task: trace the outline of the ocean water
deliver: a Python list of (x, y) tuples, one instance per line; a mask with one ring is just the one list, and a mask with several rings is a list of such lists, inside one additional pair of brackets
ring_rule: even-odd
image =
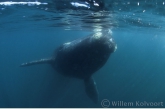
[[(153, 107), (165, 107), (165, 58), (165, 36), (164, 32), (165, 16), (165, 0), (104, 0), (105, 6), (107, 8), (94, 8), (80, 7), (63, 6), (63, 2), (56, 0), (42, 0), (38, 1), (16, 0), (8, 4), (5, 0), (1, 0), (0, 3), (0, 107), (33, 108), (39, 108), (43, 107), (48, 108), (64, 107), (73, 108), (77, 107), (81, 108), (122, 107), (136, 107), (140, 108)], [(87, 36), (93, 33), (105, 30), (110, 30), (118, 48), (110, 57), (105, 65), (93, 75), (97, 84), (99, 92), (99, 104), (94, 103), (86, 96), (83, 81), (75, 78), (64, 77), (57, 72), (49, 65), (45, 64), (26, 67), (23, 68), (19, 67), (21, 63), (33, 60), (50, 57), (53, 55), (56, 48), (63, 43)], [(71, 3), (73, 1), (67, 0), (65, 1)]]

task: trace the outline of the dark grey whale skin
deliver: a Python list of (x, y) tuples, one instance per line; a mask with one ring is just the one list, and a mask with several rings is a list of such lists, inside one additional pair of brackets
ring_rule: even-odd
[[(112, 52), (114, 52), (115, 48), (115, 44), (110, 36), (107, 36), (110, 34), (103, 34), (99, 36), (99, 32), (97, 35), (97, 33), (92, 36), (87, 37), (73, 41), (70, 43), (66, 43), (62, 45), (58, 48), (56, 53), (56, 57), (55, 61), (52, 62), (52, 66), (54, 67), (56, 71), (67, 76), (75, 77), (77, 78), (84, 79), (88, 78), (94, 73), (98, 70), (105, 64), (109, 57)], [(112, 41), (109, 40), (111, 39)], [(99, 37), (101, 38), (98, 38)]]
[(65, 43), (61, 45), (61, 46), (57, 48), (55, 53), (53, 57), (52, 58), (44, 59), (39, 60), (21, 64), (21, 67), (34, 65), (36, 64), (40, 64), (47, 63), (52, 65), (52, 66), (57, 72), (62, 74), (63, 75), (70, 77), (78, 78), (84, 80), (86, 94), (87, 94), (89, 98), (96, 103), (98, 103), (99, 98), (99, 94), (97, 88), (97, 86), (92, 76), (92, 74), (93, 74), (103, 66), (104, 66), (110, 55), (112, 53), (116, 50), (117, 47), (111, 36), (111, 34), (107, 32), (97, 32), (97, 33), (90, 35), (90, 36), (78, 39), (71, 42)]

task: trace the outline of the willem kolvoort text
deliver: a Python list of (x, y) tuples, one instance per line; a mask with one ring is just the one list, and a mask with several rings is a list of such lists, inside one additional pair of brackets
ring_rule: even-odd
[(111, 106), (118, 107), (126, 107), (124, 106), (129, 107), (129, 106), (132, 107), (130, 106), (144, 107), (158, 107), (162, 106), (163, 108), (163, 102), (149, 102), (145, 101), (141, 102), (141, 101), (132, 102), (118, 101), (111, 101), (110, 104)]

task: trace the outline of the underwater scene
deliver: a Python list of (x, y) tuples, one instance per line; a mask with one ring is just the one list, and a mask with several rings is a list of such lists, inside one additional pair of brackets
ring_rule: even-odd
[(165, 32), (165, 0), (16, 0), (10, 1), (4, 0), (0, 0), (0, 108), (103, 108), (107, 107), (112, 108), (165, 108)]

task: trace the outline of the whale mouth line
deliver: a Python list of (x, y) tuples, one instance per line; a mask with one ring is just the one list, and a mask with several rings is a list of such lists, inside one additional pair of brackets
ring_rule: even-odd
[(49, 3), (44, 3), (36, 1), (37, 2), (14, 2), (11, 1), (7, 2), (0, 2), (0, 5), (8, 6), (15, 5), (30, 5), (28, 6), (35, 5), (47, 5)]

